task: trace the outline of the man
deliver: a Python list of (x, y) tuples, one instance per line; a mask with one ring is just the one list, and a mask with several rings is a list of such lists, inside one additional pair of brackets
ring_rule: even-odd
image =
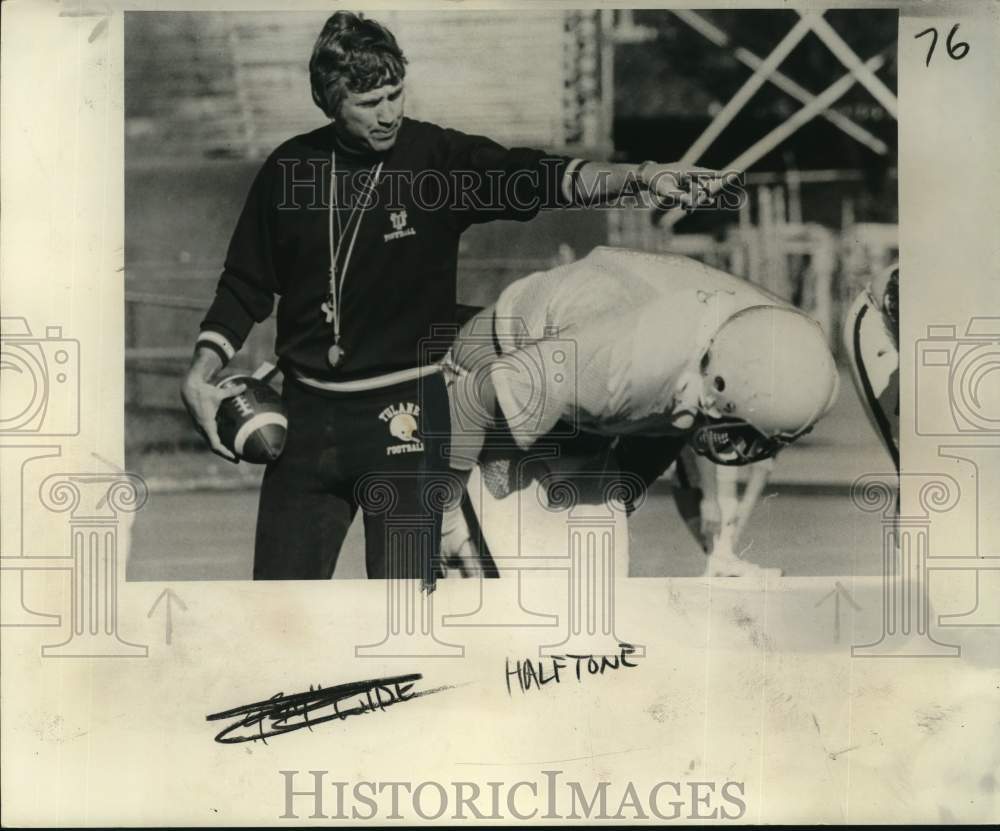
[(898, 474), (900, 467), (899, 442), (899, 266), (894, 264), (877, 274), (853, 302), (845, 318), (843, 340), (854, 384), (869, 420), (890, 456)]
[[(524, 487), (524, 468), (511, 461), (548, 443), (563, 470), (567, 458), (577, 458), (570, 477), (585, 478), (595, 472), (623, 471), (647, 486), (676, 461), (685, 447), (716, 465), (761, 463), (806, 433), (832, 407), (838, 391), (838, 373), (819, 324), (763, 289), (685, 257), (600, 247), (577, 262), (527, 276), (506, 288), (495, 305), (483, 311), (462, 328), (451, 355), (453, 467), (466, 470), (482, 460), (482, 477), (492, 498), (502, 499)], [(444, 530), (450, 551), (465, 540), (460, 516), (450, 511)], [(509, 436), (506, 448), (496, 449), (497, 434)], [(483, 347), (483, 331), (492, 332), (492, 348)], [(554, 464), (541, 459), (536, 467), (551, 468)]]
[(216, 454), (235, 460), (218, 438), (214, 417), (223, 398), (240, 393), (241, 385), (219, 389), (214, 378), (241, 346), (253, 325), (269, 317), (278, 295), (276, 351), (282, 371), (289, 427), (284, 455), (266, 469), (259, 505), (254, 565), (254, 579), (326, 579), (332, 575), (342, 542), (359, 506), (364, 508), (368, 576), (427, 577), (436, 542), (389, 563), (386, 553), (386, 510), (379, 511), (378, 484), (390, 489), (393, 510), (414, 518), (415, 527), (441, 520), (421, 499), (433, 477), (446, 468), (440, 436), (448, 432), (448, 402), (439, 367), (418, 348), (434, 327), (454, 321), (458, 238), (472, 224), (499, 219), (530, 220), (540, 209), (570, 206), (585, 192), (594, 202), (608, 201), (638, 183), (669, 203), (690, 207), (699, 199), (687, 174), (673, 175), (671, 165), (599, 164), (521, 148), (507, 149), (491, 141), (404, 117), (406, 59), (392, 34), (378, 23), (345, 11), (328, 18), (309, 61), (312, 96), (331, 123), (283, 143), (267, 158), (254, 181), (231, 242), (215, 298), (203, 322), (191, 366), (183, 382), (182, 397), (196, 425)]

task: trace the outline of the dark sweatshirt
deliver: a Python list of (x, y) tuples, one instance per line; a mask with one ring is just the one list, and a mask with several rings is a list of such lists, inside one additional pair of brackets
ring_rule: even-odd
[[(393, 148), (385, 154), (362, 156), (336, 146), (332, 124), (288, 140), (268, 157), (254, 180), (231, 241), (216, 296), (202, 324), (199, 344), (213, 348), (226, 360), (240, 348), (253, 324), (267, 319), (278, 296), (276, 351), (281, 367), (323, 380), (348, 380), (413, 367), (440, 357), (421, 347), (421, 342), (455, 321), (457, 259), (460, 234), (472, 224), (501, 219), (524, 221), (535, 217), (540, 209), (567, 206), (560, 184), (569, 159), (522, 148), (507, 149), (489, 139), (405, 118)], [(340, 277), (343, 281), (340, 320), (344, 358), (334, 370), (326, 359), (335, 331), (321, 308), (330, 291), (329, 223), (331, 154), (335, 149)], [(383, 166), (370, 205), (351, 214), (380, 160)], [(360, 222), (345, 279), (343, 265), (354, 228)]]

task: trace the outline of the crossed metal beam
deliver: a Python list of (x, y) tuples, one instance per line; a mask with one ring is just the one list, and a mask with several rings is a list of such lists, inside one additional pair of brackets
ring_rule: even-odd
[[(848, 134), (882, 154), (888, 152), (886, 145), (845, 117), (828, 109), (857, 82), (861, 83), (892, 116), (898, 118), (898, 105), (895, 95), (875, 74), (885, 62), (887, 55), (883, 53), (863, 61), (818, 12), (799, 12), (799, 19), (766, 58), (762, 59), (745, 49), (736, 49), (736, 57), (754, 71), (683, 156), (681, 162), (686, 165), (696, 162), (743, 108), (755, 92), (769, 80), (804, 104), (801, 109), (725, 166), (726, 170), (743, 169), (759, 160), (803, 125), (818, 115), (822, 115)], [(847, 69), (848, 73), (818, 95), (811, 94), (780, 73), (777, 68), (809, 31), (813, 31)], [(727, 36), (695, 12), (673, 11), (677, 17), (710, 40), (722, 46), (728, 46), (730, 42)], [(655, 214), (658, 223), (671, 227), (687, 214), (683, 210), (677, 208)]]
[[(732, 38), (697, 12), (685, 10), (672, 10), (673, 14), (695, 31), (720, 48), (732, 48), (732, 53), (737, 60), (752, 70), (757, 70), (765, 61), (748, 49), (733, 45)], [(829, 109), (819, 114), (820, 116), (860, 143), (866, 146), (878, 155), (887, 155), (890, 149), (883, 141), (861, 126), (835, 110)], [(779, 89), (802, 104), (808, 104), (815, 96), (779, 70), (775, 69), (767, 79)]]

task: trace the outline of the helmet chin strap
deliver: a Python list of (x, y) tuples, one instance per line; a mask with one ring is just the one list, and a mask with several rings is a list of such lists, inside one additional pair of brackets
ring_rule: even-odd
[(693, 427), (701, 412), (702, 379), (696, 364), (690, 364), (683, 370), (678, 378), (672, 409), (670, 417), (672, 426), (679, 429), (688, 429)]

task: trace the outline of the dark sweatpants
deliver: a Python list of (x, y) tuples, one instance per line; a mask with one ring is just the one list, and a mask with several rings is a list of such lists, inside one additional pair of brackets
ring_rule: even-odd
[(282, 456), (267, 467), (260, 494), (253, 579), (327, 579), (332, 577), (344, 538), (359, 507), (363, 510), (367, 575), (371, 578), (419, 578), (431, 583), (434, 563), (439, 554), (442, 490), (450, 481), (442, 451), (449, 432), (448, 396), (440, 375), (366, 392), (334, 393), (312, 389), (286, 376), (283, 396), (288, 414), (288, 436)]

